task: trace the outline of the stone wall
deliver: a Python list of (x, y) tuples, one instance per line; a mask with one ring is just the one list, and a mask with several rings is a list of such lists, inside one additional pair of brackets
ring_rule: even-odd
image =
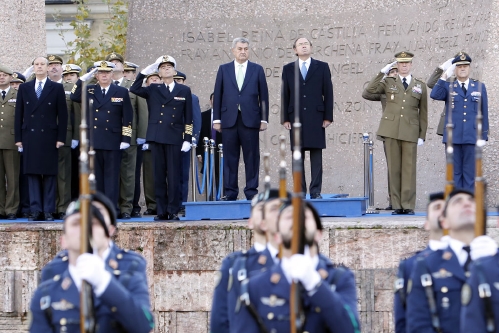
[[(291, 45), (296, 37), (303, 36), (311, 39), (315, 58), (328, 62), (333, 76), (334, 92), (334, 123), (327, 130), (327, 148), (324, 153), (324, 176), (323, 193), (349, 193), (352, 197), (363, 194), (362, 132), (376, 133), (382, 110), (379, 103), (363, 100), (361, 94), (368, 81), (387, 63), (393, 61), (393, 54), (406, 49), (414, 53), (413, 75), (426, 81), (437, 66), (460, 51), (467, 51), (473, 59), (471, 77), (484, 80), (489, 89), (490, 111), (495, 109), (494, 93), (497, 89), (496, 71), (497, 55), (497, 12), (498, 0), (450, 0), (328, 1), (323, 0), (301, 3), (287, 0), (233, 1), (212, 0), (204, 1), (195, 0), (180, 6), (174, 0), (132, 0), (130, 6), (127, 58), (143, 66), (153, 63), (160, 55), (169, 54), (177, 60), (178, 68), (187, 75), (187, 83), (200, 98), (203, 111), (207, 108), (209, 96), (213, 89), (218, 66), (233, 59), (230, 50), (232, 38), (245, 35), (251, 42), (250, 60), (262, 65), (266, 73), (270, 96), (270, 122), (268, 131), (260, 134), (261, 151), (271, 151), (271, 177), (278, 179), (278, 136), (286, 131), (279, 125), (280, 113), (280, 80), (282, 65), (295, 60)], [(424, 208), (427, 194), (443, 188), (445, 159), (441, 138), (435, 134), (444, 104), (430, 100), (426, 141), (423, 147), (418, 148), (417, 208)], [(490, 140), (485, 152), (485, 173), (490, 185), (490, 205), (496, 204), (499, 193), (496, 158), (493, 152), (497, 150), (497, 113), (490, 112)], [(375, 206), (387, 207), (386, 181), (386, 165), (381, 142), (375, 141)], [(240, 168), (240, 189), (244, 187), (244, 169)], [(260, 180), (263, 184), (263, 169)]]
[[(249, 248), (251, 244), (251, 234), (242, 222), (205, 223), (133, 223), (121, 224), (115, 240), (119, 246), (140, 252), (147, 260), (148, 279), (152, 305), (157, 325), (154, 333), (182, 333), (187, 332), (208, 333), (209, 315), (215, 276), (223, 258), (232, 251)], [(421, 229), (422, 219), (417, 217), (404, 219), (404, 223), (394, 223), (372, 219), (346, 219), (338, 220), (326, 219), (321, 252), (327, 255), (336, 263), (343, 263), (355, 272), (358, 289), (359, 307), (362, 323), (362, 332), (393, 332), (392, 299), (394, 276), (399, 259), (416, 250), (424, 248), (427, 242), (426, 233)], [(41, 268), (57, 253), (62, 224), (16, 224), (0, 226), (0, 332), (27, 332), (26, 317), (31, 297), (38, 283)], [(494, 227), (496, 219), (489, 222), (489, 234), (498, 240), (498, 230)]]

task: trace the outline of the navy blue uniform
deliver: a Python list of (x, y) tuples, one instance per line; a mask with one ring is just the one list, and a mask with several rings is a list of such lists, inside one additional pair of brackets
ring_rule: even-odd
[[(436, 331), (431, 321), (437, 317), (442, 333), (454, 333), (459, 332), (459, 321), (457, 319), (461, 310), (461, 289), (466, 280), (465, 272), (452, 249), (449, 247), (444, 250), (438, 250), (419, 257), (413, 269), (409, 284), (413, 285), (408, 287), (407, 312), (409, 315), (407, 318), (407, 333), (433, 333)], [(422, 284), (422, 276), (430, 285), (436, 306), (436, 314), (433, 318), (430, 309), (429, 302)]]
[[(94, 305), (97, 328), (97, 333), (149, 333), (154, 327), (153, 317), (151, 312), (146, 274), (146, 262), (141, 256), (135, 253), (126, 251), (113, 246), (106, 260), (106, 268), (112, 275), (111, 281), (102, 295), (94, 298)], [(32, 318), (30, 324), (29, 333), (56, 332), (80, 333), (80, 313), (79, 292), (69, 273), (66, 269), (61, 275), (56, 275), (51, 279), (41, 283), (35, 292), (30, 307)]]
[(485, 300), (480, 297), (479, 286), (483, 283), (487, 283), (491, 293), (490, 296), (490, 309), (493, 314), (495, 328), (492, 332), (499, 332), (499, 253), (495, 255), (478, 259), (470, 266), (470, 276), (462, 290), (462, 294), (461, 322), (461, 333), (478, 332), (487, 332), (487, 320)]
[[(306, 319), (304, 331), (318, 333), (324, 332), (339, 333), (360, 332), (359, 316), (357, 309), (357, 301), (355, 281), (353, 273), (348, 269), (341, 267), (333, 267), (330, 261), (321, 256), (317, 270), (323, 279), (311, 296), (307, 293), (303, 293), (302, 297)], [(250, 279), (248, 287), (250, 301), (269, 332), (286, 333), (290, 331), (290, 306), (289, 302), (290, 286), (281, 268), (280, 264), (276, 264), (270, 269)], [(249, 312), (247, 307), (242, 307), (238, 321), (245, 333), (261, 332), (256, 321)]]
[[(92, 137), (92, 143), (96, 152), (95, 159), (95, 171), (97, 186), (97, 190), (105, 194), (115, 205), (118, 210), (119, 187), (121, 159), (121, 155), (120, 146), (121, 142), (130, 143), (132, 134), (133, 110), (129, 94), (128, 89), (112, 84), (106, 88), (106, 93), (104, 97), (102, 94), (102, 88), (98, 85), (87, 85), (87, 104), (88, 106), (88, 100), (93, 99), (93, 105), (92, 110), (87, 107), (87, 123), (90, 128)], [(77, 103), (81, 103), (82, 95), (82, 81), (78, 79), (69, 98)]]
[(176, 82), (173, 91), (169, 91), (165, 84), (152, 84), (147, 87), (141, 87), (145, 76), (140, 72), (129, 91), (147, 100), (149, 112), (149, 118), (146, 139), (151, 145), (154, 163), (155, 192), (158, 215), (177, 214), (180, 208), (181, 200), (180, 184), (181, 152), (181, 147), (184, 141), (191, 142), (193, 133), (193, 119), (192, 96), (190, 88)]
[[(430, 96), (432, 99), (445, 101), (446, 105), (445, 110), (449, 110), (449, 103), (451, 103), (451, 107), (453, 128), (452, 139), (454, 150), (454, 180), (455, 186), (459, 188), (474, 189), (475, 166), (475, 146), (477, 138), (476, 129), (476, 117), (478, 112), (478, 108), (481, 107), (483, 117), (482, 124), (482, 139), (487, 141), (489, 124), (488, 119), (488, 100), (485, 84), (470, 78), (466, 95), (457, 80), (453, 83), (442, 80), (438, 80), (432, 91)], [(443, 138), (443, 143), (447, 143), (447, 131), (444, 131)], [(452, 83), (452, 96), (449, 96), (450, 86)], [(448, 120), (446, 115), (445, 123), (447, 126)]]

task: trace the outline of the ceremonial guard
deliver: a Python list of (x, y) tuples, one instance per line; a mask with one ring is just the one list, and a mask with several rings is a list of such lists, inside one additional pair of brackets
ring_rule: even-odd
[(96, 325), (96, 333), (130, 332), (139, 333), (148, 333), (155, 327), (150, 307), (149, 294), (146, 273), (146, 262), (141, 256), (133, 252), (120, 249), (112, 244), (103, 214), (95, 206), (91, 204), (93, 217), (92, 230), (92, 236), (95, 253), (80, 254), (80, 202), (75, 202), (70, 205), (64, 223), (62, 242), (68, 249), (67, 261), (69, 265), (63, 273), (41, 283), (35, 292), (30, 305), (29, 328), (29, 333), (64, 332), (80, 332), (80, 291), (83, 280), (90, 284), (93, 290), (93, 314)]
[(461, 290), (469, 275), (469, 270), (472, 259), (470, 255), (470, 244), (474, 237), (475, 212), (476, 206), (473, 193), (465, 189), (455, 189), (450, 193), (440, 221), (443, 228), (450, 230), (446, 248), (418, 256), (407, 288), (407, 333), (414, 333), (436, 332), (449, 333), (460, 332), (460, 326), (459, 317), (461, 309)]
[(300, 282), (303, 287), (303, 291), (300, 295), (304, 318), (299, 318), (304, 324), (303, 331), (316, 333), (327, 332), (337, 333), (360, 332), (359, 315), (357, 309), (357, 301), (355, 281), (353, 273), (345, 267), (334, 266), (326, 257), (319, 254), (318, 245), (322, 236), (322, 226), (319, 215), (309, 203), (304, 209), (305, 215), (305, 254), (297, 254), (291, 255), (291, 247), (293, 216), (293, 206), (285, 206), (278, 218), (276, 239), (282, 246), (282, 260), (267, 270), (241, 283), (243, 305), (240, 310), (242, 312), (238, 320), (239, 327), (244, 327), (244, 333), (262, 332), (265, 328), (266, 332), (285, 333), (290, 332), (290, 287), (292, 282)]
[[(95, 173), (98, 190), (108, 196), (117, 207), (119, 196), (119, 172), (121, 161), (121, 150), (129, 148), (132, 134), (133, 109), (131, 104), (128, 90), (112, 83), (112, 71), (115, 64), (105, 61), (100, 61), (93, 64), (96, 68), (81, 77), (74, 86), (71, 97), (74, 102), (81, 103), (82, 97), (82, 82), (91, 78), (94, 73), (98, 83), (87, 86), (87, 102), (89, 113), (88, 120), (92, 140), (91, 144), (95, 150)], [(88, 102), (93, 99), (93, 106)]]
[[(137, 156), (138, 145), (144, 144), (146, 135), (148, 118), (147, 103), (143, 98), (139, 97), (130, 92), (129, 95), (133, 110), (132, 133), (130, 143), (130, 147), (122, 151), (120, 173), (119, 218), (124, 219), (130, 219), (132, 214), (136, 172)], [(106, 61), (112, 62), (115, 66), (113, 70), (113, 83), (129, 90), (133, 81), (124, 77), (124, 59), (122, 55), (113, 52), (106, 57)]]
[(14, 121), (17, 98), (17, 90), (11, 87), (11, 82), (14, 72), (6, 66), (0, 65), (0, 123), (0, 212), (0, 218), (12, 220), (15, 220), (20, 200), (19, 195), (19, 183), (20, 157), (18, 152), (18, 148), (15, 144), (14, 129)]
[[(146, 141), (151, 145), (154, 163), (155, 192), (158, 215), (153, 219), (157, 221), (172, 220), (179, 220), (178, 215), (181, 206), (180, 185), (181, 152), (190, 151), (193, 132), (192, 117), (192, 96), (190, 88), (184, 85), (176, 83), (173, 78), (176, 71), (176, 62), (173, 57), (165, 55), (157, 59), (155, 63), (146, 67), (137, 77), (131, 88), (131, 92), (146, 99), (148, 104), (149, 118)], [(148, 87), (142, 87), (144, 77), (158, 70), (163, 82), (162, 84), (152, 84)]]
[(429, 195), (429, 202), (427, 206), (427, 216), (424, 225), (424, 229), (429, 231), (429, 243), (426, 248), (407, 258), (401, 261), (398, 268), (397, 277), (395, 281), (394, 309), (395, 325), (395, 333), (406, 333), (406, 325), (407, 289), (409, 280), (415, 263), (419, 255), (425, 256), (429, 252), (438, 250), (446, 246), (446, 243), (441, 241), (443, 233), (439, 220), (445, 205), (444, 196), (444, 192), (436, 192)]
[[(451, 112), (452, 118), (453, 132), (452, 136), (454, 167), (454, 183), (456, 187), (473, 190), (474, 186), (475, 166), (475, 147), (477, 135), (476, 126), (476, 117), (480, 108), (482, 115), (482, 136), (483, 140), (488, 140), (488, 102), (487, 93), (485, 85), (477, 80), (470, 78), (470, 64), (472, 60), (468, 53), (461, 52), (452, 60), (452, 64), (447, 71), (451, 74), (455, 74), (456, 79), (451, 82), (447, 80), (448, 76), (447, 72), (443, 74), (434, 87), (431, 93), (430, 97), (436, 100), (440, 100), (445, 101), (447, 112)], [(443, 143), (447, 145), (447, 132), (443, 133)], [(449, 121), (446, 116), (445, 122), (446, 126)]]
[(52, 221), (55, 208), (58, 165), (58, 148), (62, 147), (66, 138), (68, 116), (63, 85), (49, 80), (47, 76), (47, 58), (39, 57), (34, 60), (34, 67), (35, 79), (21, 85), (18, 90), (15, 114), (15, 126), (14, 130), (16, 146), (23, 150), (23, 172), (27, 177), (29, 185), (29, 194), (31, 215), (29, 220), (38, 221)]
[(384, 138), (386, 147), (391, 199), (391, 205), (394, 210), (393, 214), (414, 214), (416, 195), (416, 180), (417, 146), (423, 145), (427, 129), (427, 91), (426, 84), (421, 80), (414, 77), (411, 73), (413, 54), (408, 52), (400, 52), (395, 55), (399, 75), (395, 77), (385, 77), (394, 63), (386, 65), (377, 76), (370, 81), (366, 89), (369, 94), (385, 94), (387, 98), (386, 107), (382, 115), (377, 135)]
[[(300, 113), (300, 122), (302, 126), (301, 137), (301, 148), (303, 157), (305, 151), (310, 151), (311, 179), (309, 189), (311, 199), (321, 199), (323, 169), (322, 164), (322, 150), (326, 148), (326, 138), (325, 129), (333, 122), (333, 88), (329, 66), (326, 62), (319, 61), (311, 58), (312, 50), (312, 43), (306, 38), (298, 38), (293, 45), (293, 49), (299, 59), (284, 66), (282, 71), (281, 104), (281, 122), (287, 130), (291, 130), (291, 124), (294, 120), (295, 112)], [(305, 175), (303, 171), (301, 185), (303, 194), (307, 194)], [(295, 87), (295, 73), (299, 70), (299, 87)], [(290, 131), (291, 150), (294, 144), (293, 131)], [(299, 93), (299, 106), (295, 104), (295, 93)]]

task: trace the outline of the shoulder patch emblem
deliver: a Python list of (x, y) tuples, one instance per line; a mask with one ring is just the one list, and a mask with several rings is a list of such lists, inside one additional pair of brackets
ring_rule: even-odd
[(469, 284), (465, 283), (462, 288), (461, 293), (461, 304), (464, 306), (468, 305), (471, 299), (472, 292), (471, 288)]
[(44, 310), (50, 307), (51, 301), (51, 300), (50, 296), (42, 296), (40, 300), (40, 309), (43, 310)]

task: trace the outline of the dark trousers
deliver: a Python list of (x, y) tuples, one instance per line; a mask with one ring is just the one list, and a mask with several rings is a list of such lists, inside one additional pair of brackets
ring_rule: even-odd
[(53, 175), (45, 175), (27, 174), (29, 186), (30, 209), (32, 213), (36, 212), (55, 213), (56, 189), (57, 181), (57, 176)]
[(156, 206), (154, 174), (154, 169), (153, 154), (151, 150), (147, 150), (143, 152), (143, 171), (142, 175), (143, 181), (144, 195), (146, 203), (146, 207), (151, 210), (156, 211), (157, 207)]
[(56, 189), (57, 197), (56, 201), (57, 209), (57, 213), (65, 213), (67, 208), (71, 201), (71, 172), (72, 168), (71, 159), (71, 147), (63, 146), (58, 149), (58, 166), (57, 185)]
[[(306, 149), (302, 150), (302, 170), (305, 170), (304, 165), (305, 155), (305, 151), (309, 150), (310, 154), (311, 178), (309, 186), (309, 194), (321, 194), (323, 169), (322, 162), (322, 148), (315, 148), (313, 149)], [(306, 181), (305, 172), (302, 172), (302, 190), (303, 194), (307, 193)]]
[(241, 115), (239, 112), (236, 123), (233, 127), (227, 128), (223, 128), (222, 140), (224, 152), (224, 182), (225, 194), (229, 199), (233, 199), (237, 198), (239, 192), (238, 183), (238, 171), (241, 147), (242, 149), (245, 168), (246, 180), (246, 185), (244, 192), (247, 199), (251, 199), (258, 192), (259, 176), (260, 155), (259, 146), (259, 128), (249, 128), (244, 125), (242, 119)]
[(97, 190), (105, 194), (113, 203), (118, 211), (119, 186), (121, 158), (122, 154), (121, 150), (104, 150), (96, 149), (95, 160), (95, 173), (97, 185)]
[(152, 149), (154, 168), (154, 173), (155, 191), (157, 210), (158, 215), (169, 213), (172, 214), (177, 214), (180, 208), (181, 201), (180, 194), (180, 168), (182, 167), (181, 158), (181, 145), (175, 145), (154, 143)]
[(186, 202), (188, 200), (189, 186), (190, 163), (191, 155), (191, 151), (187, 152), (181, 152), (182, 166), (180, 170), (181, 175), (180, 179), (180, 183), (181, 197), (182, 202)]
[(143, 156), (144, 153), (142, 149), (142, 145), (138, 145), (137, 148), (136, 166), (135, 169), (135, 185), (134, 189), (133, 206), (133, 212), (140, 212), (141, 210), (139, 203), (141, 191), (141, 170), (142, 166)]
[[(20, 172), (19, 177), (19, 191), (20, 201), (18, 211), (20, 213), (29, 213), (30, 211), (29, 185), (28, 181), (28, 177), (22, 172)], [(23, 165), (24, 161), (23, 157), (23, 153), (20, 153), (20, 165), (19, 170), (23, 170)]]
[(454, 161), (454, 183), (456, 188), (464, 188), (469, 190), (474, 191), (475, 165), (475, 144), (453, 144), (454, 153), (453, 157)]

